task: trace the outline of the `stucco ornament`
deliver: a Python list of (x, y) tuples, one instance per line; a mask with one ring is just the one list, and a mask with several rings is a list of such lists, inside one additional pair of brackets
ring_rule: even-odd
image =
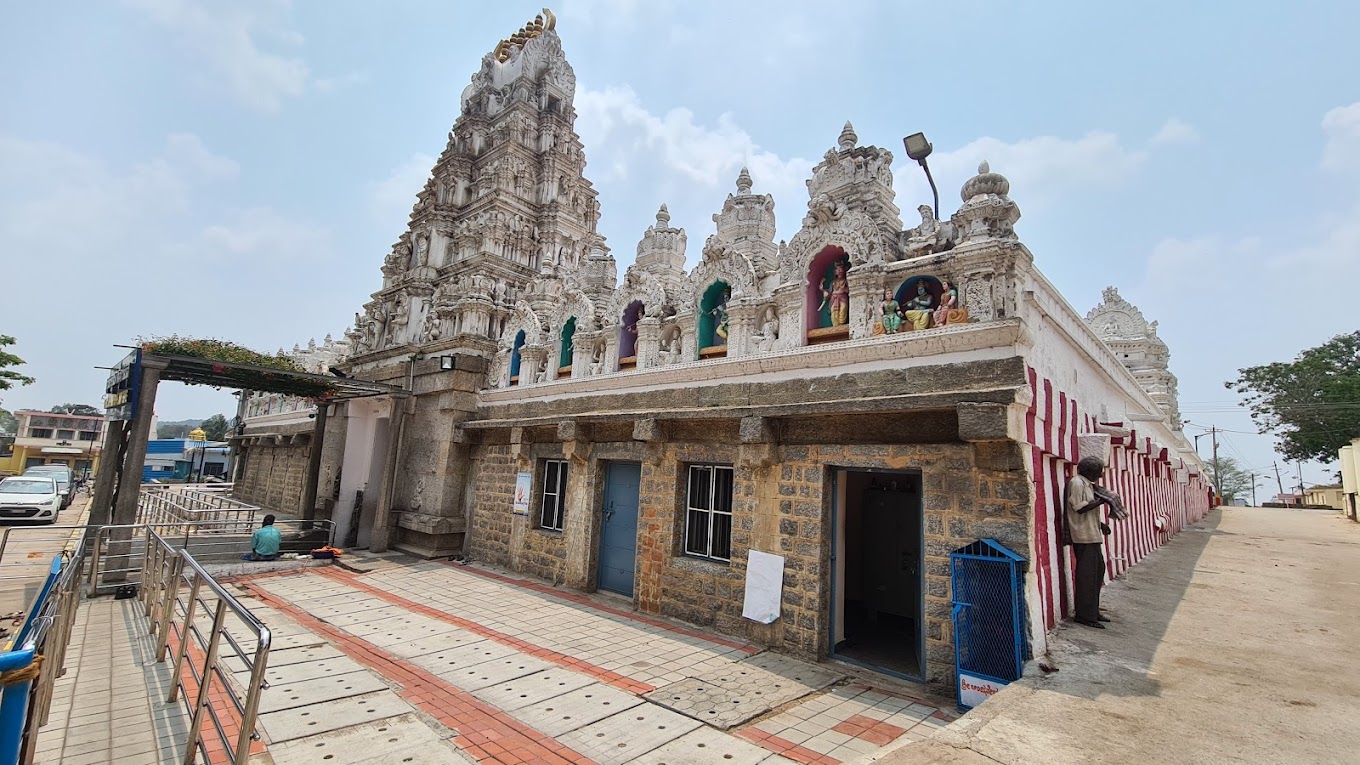
[(852, 267), (869, 262), (877, 263), (884, 262), (886, 251), (880, 230), (868, 216), (858, 211), (851, 211), (829, 219), (804, 226), (788, 243), (781, 256), (781, 282), (809, 286), (807, 281), (813, 261), (827, 246), (841, 247), (848, 254)]

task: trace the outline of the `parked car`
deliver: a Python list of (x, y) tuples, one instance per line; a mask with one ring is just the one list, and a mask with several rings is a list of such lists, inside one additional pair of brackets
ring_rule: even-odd
[(55, 477), (41, 475), (10, 476), (0, 481), (0, 520), (11, 519), (29, 519), (54, 523), (64, 502)]
[(56, 481), (59, 493), (62, 498), (62, 510), (69, 505), (73, 498), (73, 475), (69, 466), (53, 464), (54, 465), (38, 465), (26, 469), (23, 475), (36, 475), (48, 477)]

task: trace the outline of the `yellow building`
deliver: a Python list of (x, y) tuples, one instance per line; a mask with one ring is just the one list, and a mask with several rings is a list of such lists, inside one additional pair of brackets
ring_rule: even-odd
[(104, 418), (100, 416), (64, 414), (27, 410), (22, 410), (14, 413), (18, 421), (17, 433), (9, 455), (0, 457), (0, 475), (20, 474), (27, 468), (44, 464), (64, 464), (71, 468), (76, 477), (90, 476), (97, 470), (104, 432)]

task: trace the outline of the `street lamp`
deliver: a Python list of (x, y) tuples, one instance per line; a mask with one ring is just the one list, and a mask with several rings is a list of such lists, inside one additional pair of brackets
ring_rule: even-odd
[(932, 153), (933, 146), (926, 138), (923, 133), (919, 132), (903, 138), (907, 156), (918, 163), (924, 171), (933, 193), (934, 204), (933, 209), (935, 218), (939, 220), (939, 193), (925, 159)]

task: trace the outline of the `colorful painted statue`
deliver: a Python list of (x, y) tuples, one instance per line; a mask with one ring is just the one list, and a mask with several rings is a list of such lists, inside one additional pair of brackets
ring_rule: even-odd
[(721, 338), (725, 346), (728, 335), (728, 327), (729, 317), (727, 304), (731, 296), (731, 291), (729, 289), (725, 291), (721, 300), (711, 311), (715, 318), (715, 323), (714, 334)]
[(882, 314), (881, 323), (885, 334), (894, 334), (898, 332), (901, 326), (900, 305), (895, 298), (891, 289), (885, 289), (881, 306)]
[(903, 317), (913, 330), (928, 329), (934, 303), (934, 297), (928, 292), (924, 281), (919, 281), (917, 285), (915, 296), (908, 300), (902, 312)]
[(825, 308), (829, 300), (831, 326), (842, 326), (848, 324), (849, 306), (849, 291), (845, 260), (838, 260), (835, 264), (830, 289), (822, 288), (824, 299), (818, 310)]
[(943, 290), (941, 293), (938, 307), (933, 311), (933, 326), (945, 326), (948, 321), (949, 311), (958, 309), (958, 291), (946, 278), (941, 280)]

